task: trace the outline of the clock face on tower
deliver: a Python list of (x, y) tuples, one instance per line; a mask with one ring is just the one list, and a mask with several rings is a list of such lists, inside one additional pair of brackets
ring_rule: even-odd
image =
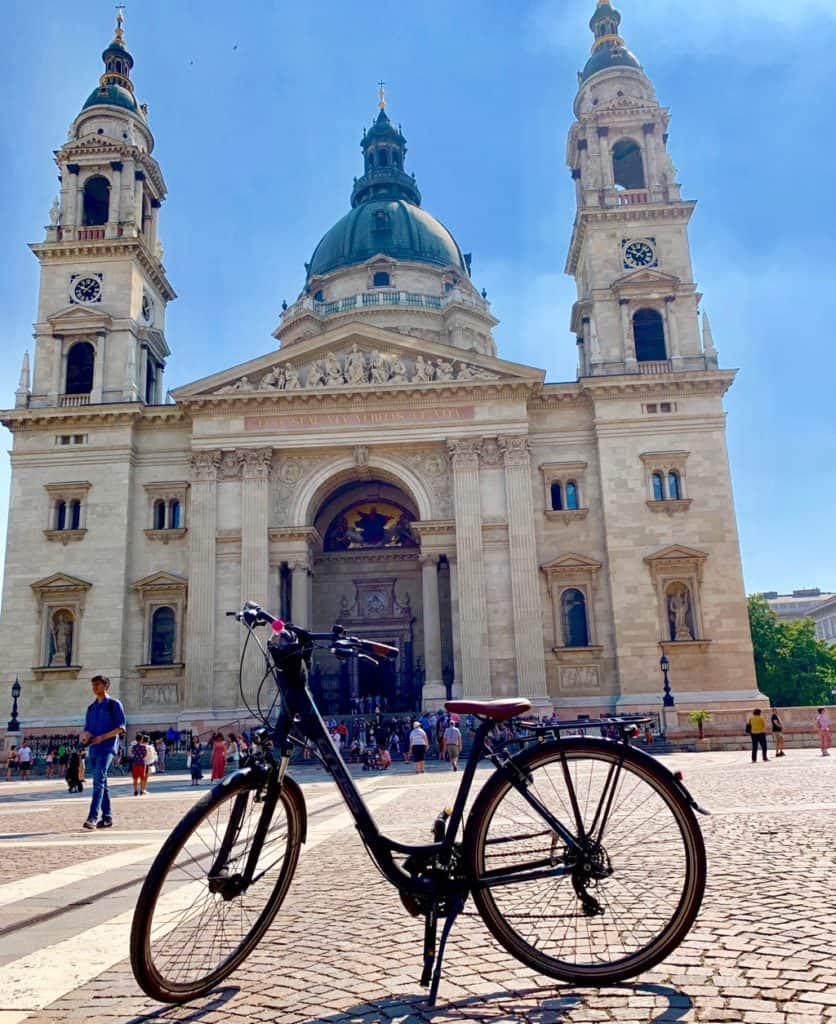
[(97, 277), (85, 276), (77, 280), (74, 284), (72, 294), (73, 299), (77, 302), (82, 303), (96, 303), (101, 301), (101, 282)]
[(659, 265), (655, 248), (655, 239), (642, 239), (622, 240), (623, 263), (624, 269), (634, 269), (652, 267)]

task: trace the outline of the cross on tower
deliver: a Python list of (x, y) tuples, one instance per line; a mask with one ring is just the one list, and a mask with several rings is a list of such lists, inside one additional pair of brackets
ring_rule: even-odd
[(385, 96), (385, 87), (386, 83), (382, 80), (378, 82), (379, 92), (379, 109), (384, 110), (386, 105)]
[(125, 6), (124, 2), (119, 4), (115, 5), (117, 12), (117, 29), (121, 30), (124, 20), (124, 14)]

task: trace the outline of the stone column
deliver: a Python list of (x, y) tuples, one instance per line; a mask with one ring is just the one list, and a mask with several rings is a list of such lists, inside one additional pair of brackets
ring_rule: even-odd
[(490, 697), (491, 693), (490, 665), (480, 498), (479, 463), (479, 439), (448, 442), (453, 468), (453, 483), (456, 529), (456, 552), (458, 567), (460, 633), (462, 657), (462, 692), (464, 696)]
[(533, 500), (528, 437), (506, 436), (498, 438), (504, 459), (506, 500), (509, 538), (514, 634), (519, 695), (529, 698), (536, 704), (546, 704), (547, 688), (545, 670), (544, 644), (533, 514)]
[[(241, 503), (241, 606), (246, 601), (252, 601), (267, 608), (268, 598), (269, 554), (268, 535), (269, 491), (269, 475), (273, 453), (272, 448), (242, 449), (237, 453), (241, 459), (242, 472)], [(250, 641), (243, 671), (244, 691), (248, 698), (255, 697), (256, 690), (264, 672), (264, 661), (260, 650)]]
[(665, 300), (664, 313), (664, 319), (668, 350), (668, 354), (674, 370), (679, 368), (682, 361), (680, 351), (678, 327), (674, 304), (677, 296), (667, 296)]
[(434, 554), (422, 554), (420, 560), (422, 572), (423, 620), (425, 679), (422, 694), (423, 704), (427, 706), (440, 707), (445, 695), (442, 673), (441, 654), (441, 635), (438, 578), (438, 556)]
[(619, 299), (619, 307), (622, 329), (624, 360), (626, 369), (635, 371), (637, 367), (637, 361), (634, 336), (633, 335), (629, 303), (629, 299)]
[(111, 172), (110, 207), (108, 217), (108, 237), (116, 237), (118, 232), (118, 226), (121, 220), (121, 184), (123, 165), (122, 161), (110, 161)]
[(456, 556), (448, 553), (447, 558), (449, 567), (452, 639), (455, 678), (452, 690), (452, 697), (456, 699), (460, 698), (463, 692), (462, 681), (461, 633), (459, 609), (458, 570)]
[(305, 628), (310, 628), (311, 612), (310, 563), (308, 559), (299, 559), (288, 564), (292, 572), (291, 585), (291, 611), (293, 622)]
[(211, 709), (213, 698), (214, 653), (215, 647), (216, 532), (217, 512), (217, 472), (221, 456), (219, 451), (192, 452), (189, 512), (189, 597), (186, 638), (186, 691), (184, 705), (190, 709)]

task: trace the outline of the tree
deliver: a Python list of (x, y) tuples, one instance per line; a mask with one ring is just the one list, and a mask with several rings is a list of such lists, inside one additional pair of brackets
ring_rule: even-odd
[(688, 713), (688, 720), (693, 724), (697, 725), (698, 729), (698, 737), (700, 740), (704, 739), (704, 725), (712, 719), (711, 713), (706, 710), (695, 710)]
[(757, 680), (760, 690), (768, 696), (775, 707), (830, 704), (831, 690), (836, 683), (836, 652), (824, 642), (816, 639), (814, 622), (809, 619), (781, 622), (760, 594), (749, 596), (748, 605)]

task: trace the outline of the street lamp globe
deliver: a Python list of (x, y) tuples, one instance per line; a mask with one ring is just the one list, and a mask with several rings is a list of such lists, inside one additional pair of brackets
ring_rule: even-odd
[(21, 686), (17, 678), (11, 688), (11, 694), (14, 700), (19, 698), (21, 694)]
[(670, 667), (670, 663), (669, 659), (665, 653), (663, 653), (660, 659), (660, 668), (663, 673), (666, 673)]

